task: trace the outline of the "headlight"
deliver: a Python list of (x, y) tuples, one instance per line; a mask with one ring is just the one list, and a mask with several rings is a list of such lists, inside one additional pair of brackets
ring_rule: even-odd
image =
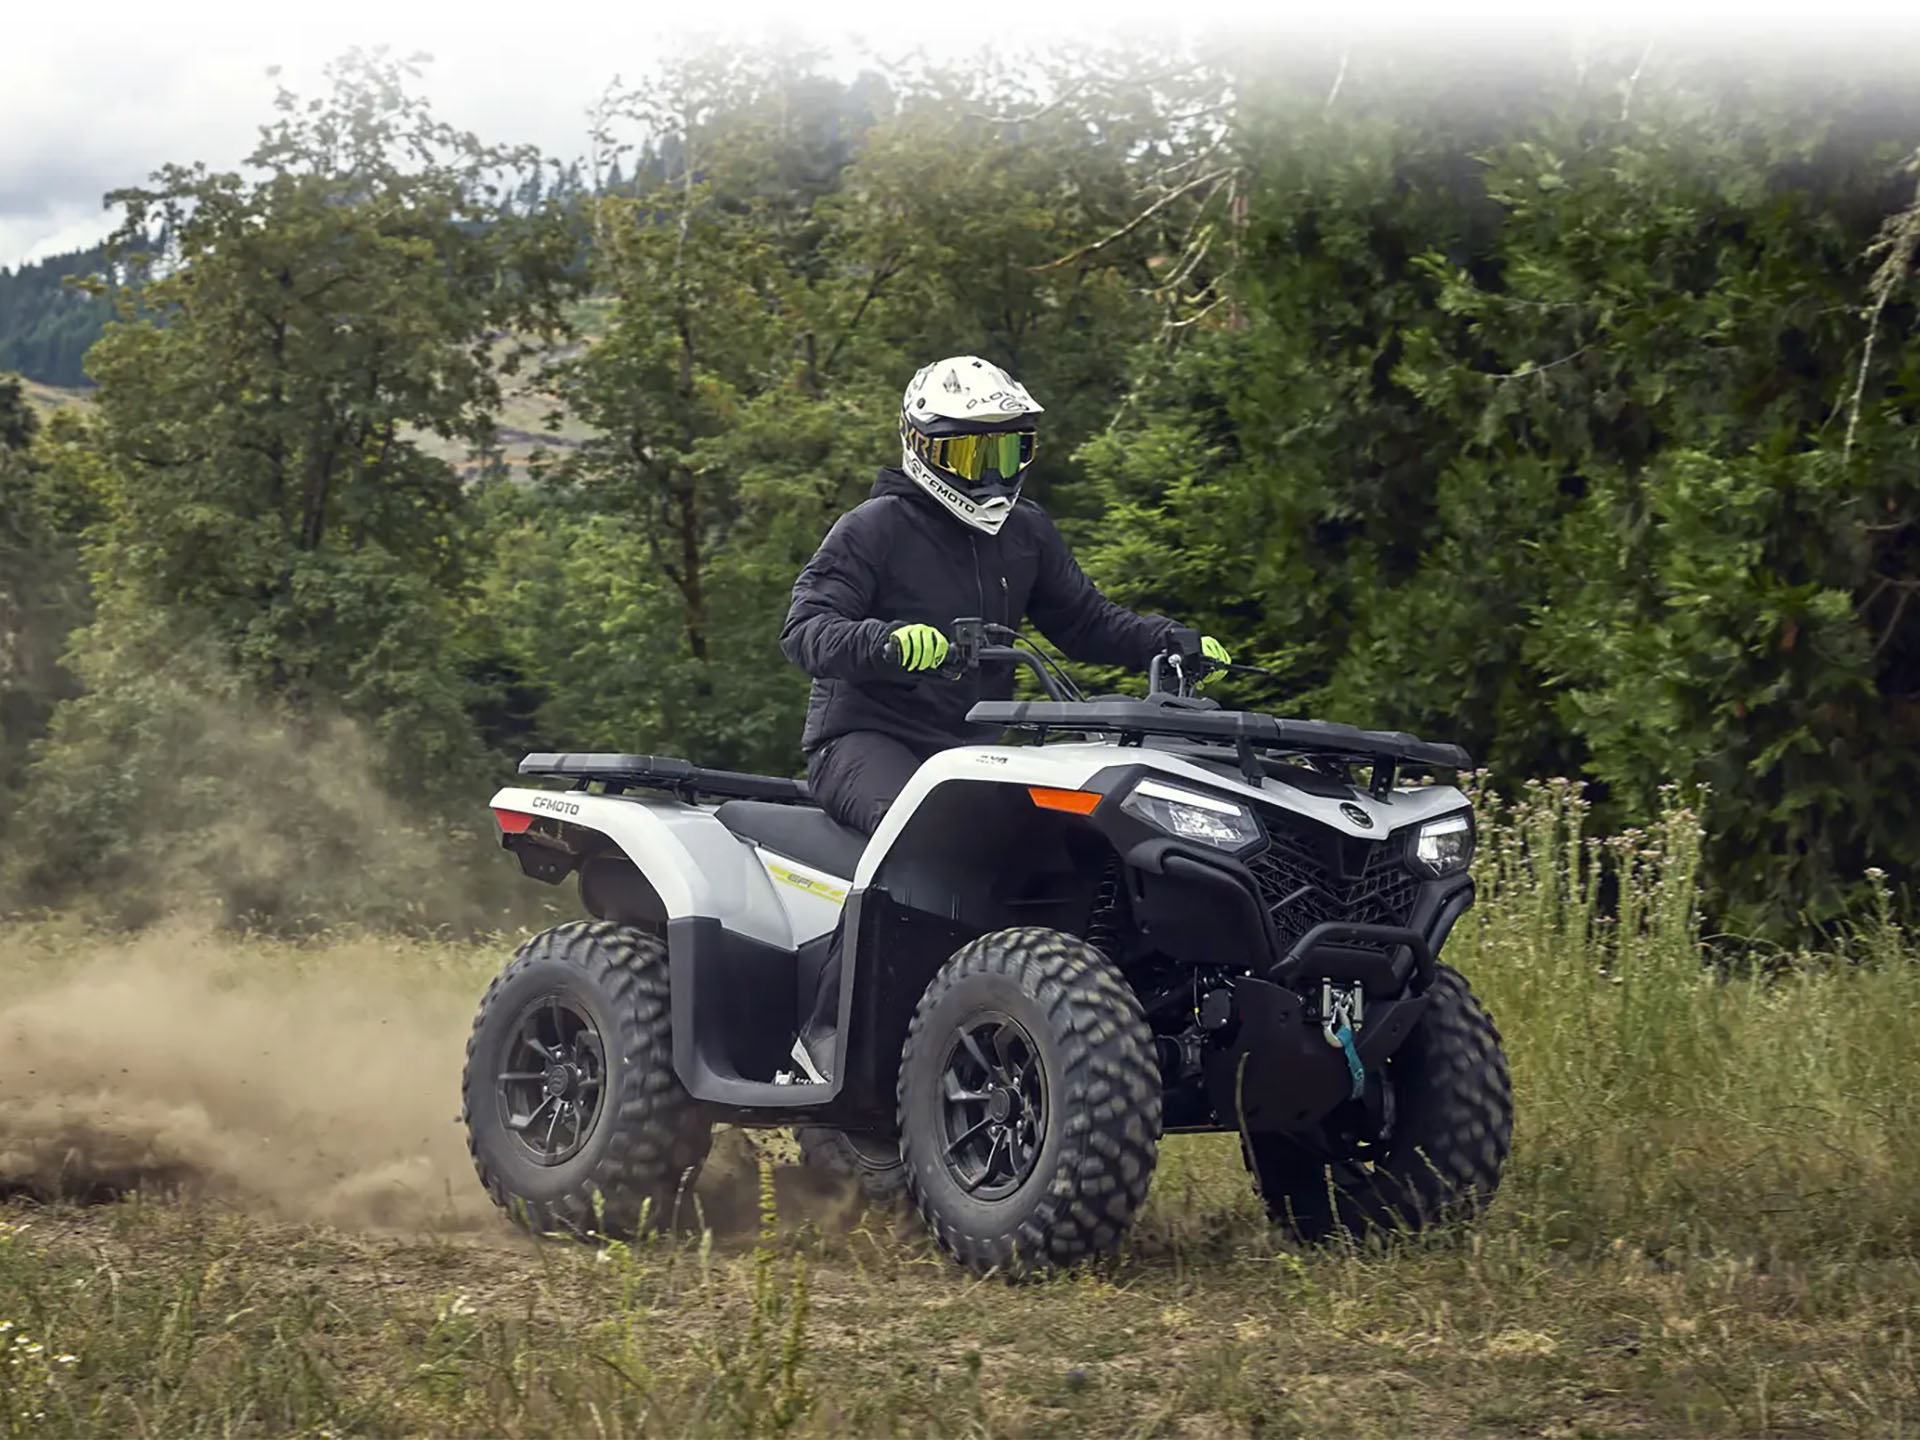
[(1425, 824), (1418, 830), (1413, 857), (1419, 867), (1436, 879), (1459, 873), (1468, 867), (1473, 854), (1474, 838), (1471, 817), (1468, 812), (1460, 812)]
[(1149, 779), (1139, 782), (1120, 807), (1157, 828), (1178, 837), (1192, 840), (1235, 854), (1252, 846), (1263, 838), (1259, 824), (1249, 807), (1215, 795), (1189, 790)]

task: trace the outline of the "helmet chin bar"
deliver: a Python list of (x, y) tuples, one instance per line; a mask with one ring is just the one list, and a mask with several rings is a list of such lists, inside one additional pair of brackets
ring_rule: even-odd
[(908, 476), (963, 523), (986, 534), (997, 534), (1015, 507), (1020, 488), (1017, 483), (1005, 493), (985, 500), (976, 500), (927, 466), (911, 448), (903, 446), (903, 469)]

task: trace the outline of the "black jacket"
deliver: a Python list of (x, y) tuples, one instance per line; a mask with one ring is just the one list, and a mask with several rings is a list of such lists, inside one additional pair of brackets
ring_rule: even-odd
[(993, 740), (996, 728), (968, 725), (965, 715), (978, 700), (1010, 697), (1013, 667), (998, 664), (959, 679), (905, 672), (887, 653), (887, 637), (902, 624), (927, 623), (951, 636), (951, 621), (968, 615), (1011, 626), (1029, 616), (1042, 634), (1074, 661), (1145, 669), (1176, 629), (1172, 621), (1134, 614), (1104, 598), (1082, 572), (1050, 518), (1036, 503), (1022, 498), (997, 535), (987, 535), (959, 521), (897, 469), (882, 469), (869, 499), (841, 517), (796, 581), (780, 644), (787, 658), (814, 677), (803, 739), (807, 752), (853, 730), (880, 731), (923, 751)]

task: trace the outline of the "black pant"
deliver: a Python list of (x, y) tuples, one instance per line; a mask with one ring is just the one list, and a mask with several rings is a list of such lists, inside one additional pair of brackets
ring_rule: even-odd
[(810, 789), (817, 803), (836, 821), (871, 837), (892, 803), (927, 756), (895, 738), (875, 731), (855, 731), (838, 736), (816, 749), (809, 759), (808, 776)]
[[(899, 740), (875, 731), (855, 731), (838, 736), (816, 749), (809, 759), (808, 780), (814, 799), (836, 821), (871, 837), (893, 802), (927, 756)], [(806, 1034), (816, 1036), (837, 1028), (844, 934), (837, 927), (817, 980)]]

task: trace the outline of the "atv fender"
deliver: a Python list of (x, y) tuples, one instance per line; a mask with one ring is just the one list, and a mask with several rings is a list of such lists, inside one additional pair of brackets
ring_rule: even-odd
[(508, 787), (497, 792), (490, 803), (496, 812), (530, 817), (530, 825), (503, 834), (503, 844), (571, 855), (571, 862), (537, 856), (534, 860), (560, 872), (551, 877), (556, 882), (583, 857), (611, 846), (628, 859), (657, 897), (667, 923), (709, 919), (740, 936), (786, 952), (796, 947), (790, 914), (751, 848), (715, 819), (710, 809), (673, 799)]

